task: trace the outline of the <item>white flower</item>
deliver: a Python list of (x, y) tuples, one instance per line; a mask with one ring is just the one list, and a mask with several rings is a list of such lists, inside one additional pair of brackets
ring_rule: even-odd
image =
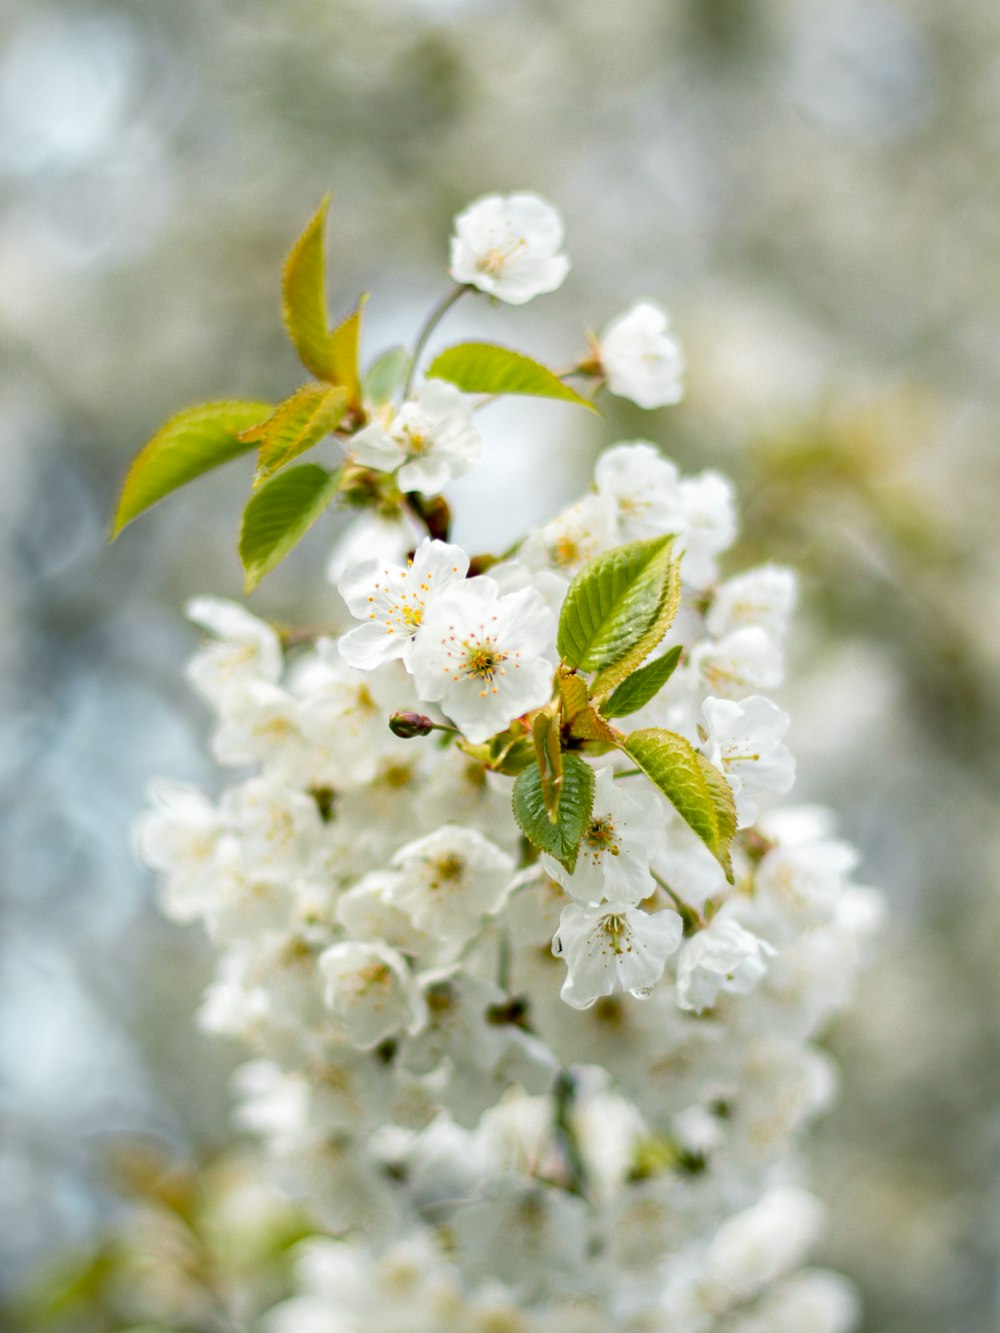
[(198, 596), (187, 603), (186, 612), (189, 619), (215, 636), (217, 641), (204, 646), (189, 662), (186, 673), (195, 688), (217, 706), (224, 703), (238, 685), (259, 681), (273, 683), (278, 680), (282, 665), (282, 653), (279, 638), (269, 624), (246, 611), (241, 605), (220, 598)]
[(165, 873), (166, 877), (161, 893), (161, 903), (165, 912), (176, 920), (184, 922), (196, 919), (204, 910), (214, 862), (225, 831), (225, 825), (214, 805), (197, 789), (187, 784), (160, 780), (151, 785), (149, 794), (154, 808), (143, 812), (134, 826), (133, 841), (137, 855), (147, 866)]
[(661, 845), (666, 820), (664, 811), (654, 791), (646, 784), (635, 786), (633, 795), (626, 791), (624, 782), (615, 780), (611, 769), (603, 768), (596, 775), (594, 804), (590, 820), (581, 842), (576, 867), (571, 875), (558, 861), (544, 854), (542, 858), (544, 869), (580, 903), (593, 903), (604, 899), (637, 904), (656, 889), (648, 864)]
[(500, 910), (511, 888), (514, 871), (514, 860), (493, 843), (474, 830), (454, 825), (446, 825), (427, 836), (407, 844), (395, 854), (391, 863), (402, 873), (388, 892), (389, 899), (407, 912), (418, 929), (447, 940), (466, 940), (478, 931), (484, 919)]
[(679, 344), (668, 331), (669, 318), (661, 308), (649, 302), (637, 302), (610, 323), (600, 339), (600, 359), (611, 393), (630, 399), (642, 408), (650, 409), (676, 403), (683, 397), (684, 358)]
[(550, 656), (555, 630), (555, 618), (539, 594), (530, 588), (502, 597), (494, 580), (479, 576), (447, 590), (428, 609), (408, 662), (421, 700), (438, 703), (472, 742), (483, 742), (526, 711), (544, 704), (550, 696), (554, 661)]
[(748, 994), (764, 975), (767, 967), (766, 958), (776, 952), (770, 945), (743, 928), (731, 917), (720, 915), (686, 942), (680, 953), (677, 970), (677, 999), (682, 1008), (699, 1013), (715, 1004), (720, 991), (741, 995)]
[(483, 447), (482, 438), (472, 424), (470, 407), (464, 396), (453, 386), (441, 380), (430, 380), (383, 425), (377, 422), (370, 424), (353, 437), (350, 444), (351, 457), (358, 462), (381, 471), (398, 471), (397, 480), (400, 490), (436, 494), (452, 479), (463, 475), (480, 461)]
[(684, 556), (681, 575), (689, 586), (700, 589), (712, 584), (717, 574), (715, 557), (725, 551), (735, 539), (737, 528), (733, 489), (731, 482), (719, 473), (710, 470), (681, 481), (681, 503), (685, 518)]
[(746, 827), (756, 816), (756, 806), (747, 793), (768, 790), (779, 793), (787, 792), (793, 786), (795, 770), (794, 760), (782, 741), (789, 724), (789, 716), (765, 697), (754, 695), (740, 702), (710, 697), (704, 701), (702, 711), (707, 731), (707, 750), (710, 761), (724, 773), (735, 794), (740, 827)]
[(469, 567), (469, 556), (457, 546), (424, 538), (405, 567), (369, 559), (347, 568), (340, 579), (338, 589), (352, 615), (365, 623), (348, 632), (339, 641), (339, 653), (353, 667), (365, 670), (397, 657), (407, 658), (429, 602), (449, 586), (464, 579)]
[(731, 1328), (731, 1333), (803, 1333), (849, 1333), (856, 1328), (861, 1313), (857, 1296), (851, 1284), (839, 1274), (823, 1270), (809, 1269), (787, 1276), (766, 1293), (753, 1311), (739, 1316)]
[(508, 196), (491, 195), (474, 202), (455, 218), (450, 257), (450, 274), (457, 282), (469, 284), (510, 304), (521, 304), (540, 294), (554, 291), (562, 284), (570, 268), (568, 257), (560, 253), (564, 237), (563, 222), (557, 210), (535, 194), (516, 193)]
[(718, 586), (706, 620), (708, 629), (715, 638), (721, 639), (731, 631), (748, 626), (757, 626), (775, 639), (783, 639), (796, 598), (796, 576), (792, 570), (775, 564), (765, 564), (747, 571)]
[(769, 690), (781, 684), (784, 676), (783, 654), (777, 643), (760, 627), (750, 626), (734, 630), (718, 643), (707, 642), (698, 645), (691, 654), (692, 668), (699, 673), (707, 688), (712, 694), (728, 698), (738, 699), (761, 690)]
[(706, 1282), (716, 1308), (744, 1301), (799, 1262), (817, 1236), (822, 1222), (822, 1208), (814, 1197), (798, 1189), (781, 1188), (771, 1190), (754, 1206), (727, 1219), (717, 1231), (705, 1256)]
[(619, 444), (603, 451), (595, 466), (594, 479), (598, 495), (614, 504), (622, 542), (684, 532), (687, 525), (678, 471), (674, 464), (663, 457), (654, 445), (645, 441), (633, 441)]
[(656, 983), (662, 974), (666, 958), (678, 948), (682, 934), (682, 921), (677, 913), (668, 909), (649, 915), (628, 902), (609, 902), (584, 908), (572, 902), (564, 908), (551, 951), (567, 963), (567, 975), (561, 991), (562, 998), (575, 1009), (587, 1009), (599, 998), (620, 989), (642, 998)]
[(343, 941), (326, 949), (318, 958), (317, 965), (324, 982), (323, 1000), (342, 1024), (348, 1038), (359, 1050), (371, 1049), (399, 1031), (417, 1032), (425, 1020), (426, 1013), (422, 997), (401, 955), (381, 944)]
[[(521, 546), (518, 558), (531, 568), (540, 570), (548, 567), (569, 579), (587, 563), (616, 544), (615, 519), (614, 509), (604, 496), (588, 495), (562, 511), (542, 527), (530, 533)], [(564, 596), (567, 584), (563, 584), (562, 591)]]

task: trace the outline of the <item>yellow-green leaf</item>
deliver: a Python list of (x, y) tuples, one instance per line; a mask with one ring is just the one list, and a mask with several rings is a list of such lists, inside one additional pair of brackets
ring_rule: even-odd
[(215, 467), (248, 451), (253, 445), (241, 438), (241, 432), (270, 415), (274, 408), (270, 403), (251, 401), (222, 401), (191, 407), (168, 420), (144, 447), (132, 462), (122, 486), (111, 533), (112, 539), (132, 520), (169, 493)]
[(537, 763), (531, 763), (515, 780), (512, 799), (514, 816), (519, 827), (529, 841), (540, 850), (549, 853), (571, 873), (575, 866), (581, 841), (587, 829), (593, 809), (595, 780), (593, 770), (581, 757), (570, 752), (562, 756), (561, 793), (555, 823), (551, 819), (543, 788), (543, 780)]
[(248, 592), (255, 588), (262, 578), (282, 561), (323, 513), (337, 492), (338, 477), (319, 466), (304, 464), (283, 471), (266, 482), (252, 497), (244, 511), (239, 548), (246, 574), (245, 585)]
[(670, 537), (665, 536), (632, 543), (612, 549), (587, 564), (571, 583), (561, 610), (558, 634), (558, 650), (566, 665), (589, 671), (599, 671), (621, 660), (655, 623), (663, 601), (665, 582), (668, 576)]
[(631, 733), (625, 740), (624, 748), (637, 765), (668, 799), (689, 826), (701, 839), (723, 867), (730, 882), (733, 878), (729, 847), (737, 824), (731, 795), (722, 790), (729, 787), (723, 775), (714, 770), (715, 777), (707, 771), (713, 767), (680, 735), (656, 727)]
[(361, 329), (363, 309), (368, 297), (362, 295), (355, 310), (339, 324), (330, 337), (330, 361), (333, 383), (345, 387), (349, 404), (356, 405), (360, 399), (360, 372), (359, 365)]
[(293, 460), (311, 449), (338, 426), (348, 408), (347, 388), (312, 384), (304, 386), (279, 406), (269, 419), (244, 434), (243, 438), (260, 443), (258, 464), (254, 480), (255, 487)]
[(438, 355), (427, 370), (427, 377), (444, 379), (465, 392), (490, 395), (505, 394), (539, 396), (571, 402), (596, 412), (592, 403), (569, 387), (551, 370), (523, 354), (497, 345), (480, 342), (468, 342), (451, 347)]
[(679, 561), (670, 559), (664, 562), (660, 603), (655, 616), (647, 629), (621, 657), (600, 671), (592, 683), (592, 695), (601, 700), (634, 674), (645, 659), (660, 643), (668, 631), (674, 620), (681, 602), (681, 588)]
[(330, 381), (333, 373), (326, 304), (324, 231), (330, 198), (328, 193), (294, 245), (286, 260), (282, 277), (283, 303), (283, 318), (291, 340), (303, 363), (317, 379)]

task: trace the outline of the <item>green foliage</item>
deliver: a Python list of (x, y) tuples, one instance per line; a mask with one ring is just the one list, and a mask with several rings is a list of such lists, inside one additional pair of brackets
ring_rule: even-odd
[[(626, 653), (598, 673), (592, 684), (592, 693), (596, 699), (604, 698), (636, 672), (646, 658), (660, 643), (672, 624), (680, 605), (681, 595), (681, 585), (678, 561), (671, 559), (665, 562), (660, 600), (656, 614), (647, 628)], [(672, 545), (673, 537), (667, 541)]]
[(730, 845), (737, 825), (731, 790), (722, 775), (680, 735), (656, 728), (635, 731), (626, 738), (624, 748), (637, 765), (663, 793), (690, 827), (702, 840), (723, 867), (730, 882), (733, 877), (730, 855)]
[(271, 404), (253, 401), (224, 401), (200, 405), (186, 410), (171, 418), (143, 448), (133, 461), (123, 483), (112, 528), (111, 538), (116, 537), (127, 524), (166, 495), (213, 468), (248, 451), (253, 445), (240, 434), (270, 415), (274, 409)]
[(242, 439), (260, 443), (260, 448), (254, 486), (258, 485), (294, 459), (311, 449), (340, 424), (348, 407), (348, 390), (344, 387), (331, 387), (311, 383), (302, 387), (278, 407), (268, 420), (243, 433)]
[(570, 737), (576, 739), (602, 742), (606, 745), (616, 745), (622, 738), (595, 709), (590, 699), (586, 683), (583, 678), (573, 673), (560, 673), (559, 680), (563, 718)]
[(329, 380), (333, 374), (326, 306), (324, 229), (331, 195), (327, 194), (288, 255), (282, 274), (283, 305), (282, 312), (287, 331), (302, 362), (318, 380)]
[(348, 403), (356, 406), (360, 398), (360, 376), (359, 371), (361, 327), (363, 311), (368, 296), (362, 296), (354, 311), (339, 324), (330, 337), (330, 357), (333, 382), (346, 390)]
[(658, 621), (670, 575), (670, 536), (636, 542), (609, 550), (585, 566), (571, 583), (561, 611), (558, 635), (558, 648), (564, 662), (570, 666), (593, 672), (619, 663), (639, 641), (648, 637)]
[(337, 492), (339, 477), (316, 465), (306, 464), (288, 469), (271, 478), (254, 494), (244, 511), (239, 546), (240, 554), (246, 573), (245, 585), (247, 593), (255, 588), (262, 578), (283, 560), (322, 514)]
[(513, 812), (518, 825), (525, 836), (535, 847), (554, 856), (571, 874), (575, 866), (580, 844), (592, 814), (595, 782), (593, 770), (588, 763), (576, 754), (568, 753), (562, 755), (559, 801), (555, 821), (551, 818), (543, 788), (543, 777), (536, 762), (522, 771), (515, 781), (513, 792)]
[(545, 366), (522, 354), (497, 345), (480, 342), (468, 342), (451, 347), (438, 355), (427, 370), (427, 377), (444, 379), (465, 392), (490, 395), (507, 394), (537, 396), (572, 402), (596, 412), (593, 404), (577, 393)]
[(620, 684), (600, 707), (601, 714), (609, 718), (625, 716), (638, 711), (652, 700), (671, 676), (676, 668), (682, 653), (682, 647), (678, 644), (660, 657), (637, 669)]
[(363, 380), (363, 397), (369, 403), (377, 407), (390, 402), (403, 385), (411, 365), (411, 356), (405, 347), (399, 346), (390, 349), (379, 356), (368, 369)]

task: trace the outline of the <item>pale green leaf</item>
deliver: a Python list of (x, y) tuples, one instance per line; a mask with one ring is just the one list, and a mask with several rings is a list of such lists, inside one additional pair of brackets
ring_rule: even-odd
[(575, 866), (580, 844), (589, 824), (593, 808), (595, 780), (593, 770), (581, 757), (570, 752), (562, 756), (561, 788), (556, 821), (550, 819), (543, 788), (543, 780), (537, 763), (533, 763), (522, 771), (515, 781), (512, 800), (515, 820), (527, 839), (539, 850), (549, 853), (571, 873)]
[(375, 406), (380, 406), (391, 401), (394, 396), (401, 388), (409, 371), (411, 358), (406, 348), (399, 346), (387, 350), (374, 361), (365, 374), (363, 382), (363, 396), (365, 401)]
[(166, 422), (134, 459), (123, 482), (111, 533), (113, 539), (132, 520), (166, 495), (213, 468), (248, 451), (253, 445), (240, 438), (241, 432), (270, 415), (273, 410), (272, 404), (253, 401), (226, 401), (205, 404), (187, 409)]
[(719, 783), (727, 785), (723, 776), (718, 773), (718, 781), (706, 771), (712, 767), (681, 735), (656, 728), (635, 731), (626, 738), (624, 748), (637, 765), (661, 791), (721, 864), (731, 883), (733, 876), (730, 855), (730, 847), (736, 824), (731, 798), (724, 795)]
[(332, 377), (331, 337), (328, 327), (325, 288), (325, 259), (324, 232), (330, 197), (328, 193), (289, 253), (283, 270), (282, 281), (284, 321), (291, 340), (303, 363), (317, 379), (329, 381)]
[(572, 402), (596, 412), (592, 403), (577, 393), (545, 366), (518, 352), (489, 343), (471, 342), (453, 346), (438, 355), (427, 370), (427, 377), (444, 379), (467, 393), (495, 395), (504, 394), (537, 396)]
[(607, 718), (626, 716), (640, 710), (654, 698), (676, 669), (683, 648), (679, 645), (672, 648), (662, 656), (637, 669), (620, 684), (600, 707), (600, 712)]
[(346, 388), (312, 384), (304, 386), (279, 406), (269, 419), (245, 433), (244, 438), (260, 442), (260, 449), (254, 485), (258, 485), (287, 464), (311, 449), (338, 426), (347, 411), (348, 395)]
[(586, 565), (571, 583), (561, 610), (558, 635), (558, 649), (566, 665), (596, 672), (619, 661), (654, 625), (663, 600), (665, 582), (668, 576), (670, 537), (659, 537), (633, 543), (608, 551)]
[(239, 546), (241, 559), (246, 572), (246, 591), (251, 591), (265, 575), (281, 562), (323, 513), (337, 492), (338, 478), (319, 466), (306, 464), (290, 468), (271, 478), (251, 498), (244, 511)]

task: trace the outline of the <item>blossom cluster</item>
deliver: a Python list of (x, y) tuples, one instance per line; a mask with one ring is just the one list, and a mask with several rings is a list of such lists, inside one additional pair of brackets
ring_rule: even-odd
[[(309, 1199), (326, 1234), (303, 1248), (300, 1293), (268, 1316), (269, 1333), (341, 1329), (417, 1333), (557, 1330), (694, 1333), (845, 1333), (857, 1315), (852, 1290), (837, 1275), (802, 1266), (821, 1226), (821, 1206), (803, 1187), (796, 1147), (810, 1118), (831, 1101), (837, 1076), (815, 1039), (846, 1002), (880, 911), (877, 895), (852, 881), (856, 858), (820, 808), (776, 805), (795, 779), (785, 712), (768, 696), (780, 686), (796, 581), (789, 569), (767, 564), (722, 579), (719, 564), (738, 533), (732, 485), (715, 470), (685, 477), (650, 441), (628, 441), (604, 450), (588, 491), (487, 567), (452, 542), (416, 534), (404, 515), (356, 518), (329, 562), (345, 608), (340, 632), (288, 649), (272, 627), (234, 603), (199, 597), (189, 614), (211, 637), (190, 663), (189, 679), (215, 712), (214, 757), (236, 777), (218, 799), (177, 783), (160, 783), (136, 834), (141, 856), (162, 874), (162, 906), (178, 922), (202, 921), (220, 956), (200, 1013), (205, 1028), (241, 1040), (253, 1056), (236, 1074), (237, 1120), (265, 1140), (290, 1187)], [(615, 548), (670, 535), (679, 560), (680, 607), (654, 652), (667, 682), (631, 715), (632, 726), (677, 736), (714, 774), (734, 812), (730, 871), (622, 748), (578, 747), (594, 774), (593, 802), (573, 861), (530, 846), (510, 812), (516, 770), (503, 759), (553, 696), (560, 616), (574, 578)], [(483, 200), (457, 219), (451, 262), (454, 278), (515, 304), (557, 287), (567, 273), (560, 222), (544, 202), (525, 195)], [(351, 464), (396, 474), (401, 490), (431, 494), (477, 461), (482, 448), (463, 394), (432, 379), (347, 442)], [(641, 303), (607, 329), (599, 348), (607, 384), (646, 405), (677, 399), (683, 362), (660, 311)]]

